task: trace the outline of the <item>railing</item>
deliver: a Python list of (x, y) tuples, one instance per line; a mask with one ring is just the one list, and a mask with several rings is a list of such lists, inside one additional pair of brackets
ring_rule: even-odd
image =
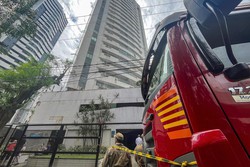
[[(48, 167), (52, 167), (55, 159), (56, 154), (96, 154), (95, 161), (95, 167), (99, 166), (98, 165), (98, 161), (99, 157), (102, 138), (103, 131), (106, 126), (117, 125), (132, 125), (136, 124), (141, 125), (141, 122), (131, 122), (127, 123), (119, 123), (87, 124), (26, 124), (14, 126), (9, 126), (7, 131), (4, 136), (1, 137), (1, 141), (0, 145), (3, 149), (1, 156), (2, 156), (7, 147), (8, 143), (12, 140), (17, 140), (16, 146), (14, 150), (11, 154), (10, 158), (8, 159), (6, 167), (10, 167), (13, 160), (14, 156), (20, 153), (46, 154), (51, 155), (49, 162)], [(58, 150), (59, 145), (63, 142), (64, 139), (75, 139), (79, 140), (80, 139), (85, 140), (89, 139), (93, 140), (97, 140), (97, 144), (95, 150), (96, 151), (62, 151)], [(32, 150), (26, 150), (22, 151), (20, 149), (27, 140), (34, 140), (40, 141), (38, 140), (47, 140), (48, 142), (53, 141), (53, 145), (50, 149), (45, 151)], [(86, 136), (76, 135), (78, 136), (65, 135), (65, 130), (70, 127), (75, 127), (75, 131), (78, 131), (80, 127), (86, 127), (95, 126), (95, 135), (91, 136), (85, 135)], [(51, 134), (43, 136), (27, 134), (33, 131), (49, 131)], [(51, 135), (54, 130), (54, 135)], [(36, 142), (34, 143), (40, 143)], [(32, 146), (29, 147), (32, 148)]]
[(4, 142), (6, 139), (12, 127), (12, 125), (6, 125), (4, 128), (4, 130), (7, 132), (2, 132), (0, 135), (1, 135), (0, 138), (0, 149), (4, 143)]

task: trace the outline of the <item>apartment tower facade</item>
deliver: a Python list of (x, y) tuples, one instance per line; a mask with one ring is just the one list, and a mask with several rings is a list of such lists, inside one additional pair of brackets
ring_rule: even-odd
[(30, 56), (34, 57), (38, 61), (47, 58), (43, 55), (50, 53), (68, 23), (62, 7), (57, 0), (39, 0), (31, 7), (36, 13), (36, 17), (35, 19), (37, 27), (37, 30), (34, 36), (30, 37), (31, 36), (25, 36), (19, 39), (14, 38), (10, 36), (2, 36), (0, 40), (3, 45), (7, 48), (8, 54), (0, 54), (0, 68), (9, 69), (13, 66), (17, 66), (22, 63), (29, 61)]
[(136, 2), (135, 0), (97, 0), (94, 9), (88, 22), (88, 25), (85, 29), (85, 34), (81, 42), (79, 49), (75, 58), (73, 67), (67, 85), (68, 90), (81, 90), (104, 89), (114, 89), (138, 87), (138, 81), (140, 80), (142, 68), (144, 61), (144, 57), (146, 49), (146, 42), (141, 14), (140, 6)]

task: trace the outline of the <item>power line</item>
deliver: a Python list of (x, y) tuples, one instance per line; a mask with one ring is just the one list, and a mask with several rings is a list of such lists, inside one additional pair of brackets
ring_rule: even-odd
[(77, 26), (82, 25), (86, 25), (88, 23), (82, 23), (80, 24), (68, 25), (65, 27)]
[[(109, 65), (122, 63), (129, 62), (134, 62), (135, 60), (135, 63), (141, 63), (138, 61), (144, 61), (145, 59), (146, 58), (142, 58), (138, 59), (125, 60), (121, 61), (112, 61), (108, 62), (98, 63), (87, 65), (82, 64), (69, 66), (66, 67), (71, 67), (78, 68), (76, 67), (82, 68), (83, 66), (86, 67), (90, 67), (102, 65)], [(64, 69), (64, 67), (51, 67), (51, 69), (55, 68), (56, 69)], [(33, 68), (31, 69), (35, 69), (37, 68)]]
[(186, 9), (180, 9), (178, 10), (166, 11), (162, 12), (149, 14), (143, 15), (141, 16), (146, 16), (157, 15), (166, 13), (170, 13), (177, 12), (185, 10)]
[[(117, 76), (127, 74), (133, 73), (140, 72), (139, 70), (135, 71), (127, 72), (116, 74), (106, 76), (96, 77), (90, 78), (86, 78), (86, 80), (92, 80), (100, 78), (106, 78), (112, 76), (110, 77), (115, 76)], [(69, 81), (61, 82), (62, 83), (68, 83), (75, 82), (79, 82), (79, 80), (67, 80)]]
[[(99, 70), (86, 73), (82, 73), (76, 74), (77, 75), (81, 74), (79, 75), (82, 76), (85, 74), (88, 75), (89, 74), (104, 73), (112, 71), (111, 72), (117, 71), (126, 70), (138, 68), (144, 67), (142, 66), (133, 66), (131, 67), (126, 67), (122, 68), (112, 69)], [(70, 74), (73, 75), (74, 78), (74, 74)]]
[[(168, 13), (182, 11), (187, 9), (178, 9), (180, 10), (175, 10), (165, 11), (167, 12), (154, 13), (142, 15), (140, 16), (148, 16), (160, 14), (164, 13)], [(81, 15), (83, 16), (79, 15), (81, 16), (74, 16), (74, 18), (78, 18), (83, 17), (90, 16), (92, 15)], [(171, 4), (170, 2), (169, 4)], [(160, 6), (159, 4), (158, 6)], [(153, 6), (154, 6), (154, 5), (153, 4)]]
[[(88, 17), (92, 15), (90, 13), (89, 15), (85, 15), (77, 16), (72, 16), (72, 18), (77, 18), (84, 17)], [(67, 18), (65, 19), (71, 19), (71, 17)]]
[[(146, 58), (142, 58), (138, 59), (134, 59), (119, 61), (112, 61), (108, 62), (98, 63), (87, 65), (81, 64), (77, 65), (67, 66), (68, 67), (72, 67), (76, 68), (78, 67), (80, 68), (84, 66), (85, 67), (90, 67), (102, 65), (109, 65), (122, 63), (129, 62), (134, 62), (135, 60), (135, 63), (142, 63), (139, 61), (144, 61), (145, 59)], [(64, 69), (64, 67), (50, 67), (50, 69)], [(34, 68), (36, 67), (32, 68), (30, 69), (40, 69), (38, 68)], [(46, 69), (48, 69), (47, 67)]]
[(90, 74), (103, 73), (110, 72), (119, 71), (132, 69), (136, 68), (140, 68), (144, 66), (133, 66), (131, 67), (127, 67), (115, 69), (108, 69), (95, 71), (86, 73), (71, 74), (73, 77), (76, 76), (80, 75), (78, 76), (84, 76), (84, 74), (89, 75)]
[(183, 1), (178, 1), (174, 2), (169, 2), (155, 5), (148, 6), (142, 7), (140, 7), (141, 9), (153, 7), (157, 6), (161, 6), (166, 5), (178, 3), (183, 3)]
[[(99, 79), (103, 78), (106, 78), (112, 76), (110, 77), (115, 76), (117, 76), (125, 74), (127, 74), (135, 72), (140, 72), (138, 71), (135, 71), (131, 72), (127, 72), (116, 74), (111, 75), (107, 76), (98, 77), (90, 78), (85, 79), (88, 80), (93, 80), (101, 78)], [(70, 83), (79, 82), (79, 80), (72, 80), (70, 81), (65, 81), (59, 83), (61, 84)], [(65, 91), (53, 91), (52, 89), (52, 92), (67, 92)]]
[[(112, 62), (112, 61), (107, 63), (107, 62), (102, 63), (98, 63), (89, 65), (84, 66), (86, 67), (94, 66), (103, 65), (110, 65), (120, 63), (129, 62), (133, 61), (131, 62), (136, 61), (141, 61), (145, 60), (145, 58), (141, 58), (139, 59), (135, 59), (120, 61)], [(80, 66), (81, 67), (85, 65), (82, 64), (80, 65), (75, 65), (74, 67)]]
[[(184, 2), (182, 1), (176, 1), (174, 2), (169, 2), (160, 4), (152, 5), (141, 7), (140, 6), (141, 9), (153, 7), (158, 6), (162, 6), (174, 4)], [(76, 18), (87, 17), (91, 16), (91, 14), (87, 15), (83, 15), (77, 16), (72, 16), (72, 18)], [(67, 17), (69, 18), (65, 18), (67, 19), (71, 19), (71, 17)]]
[[(80, 77), (86, 75), (100, 73), (104, 73), (112, 71), (112, 72), (116, 71), (115, 72), (123, 70), (134, 69), (144, 67), (142, 66), (133, 66), (135, 67), (130, 67), (115, 69), (99, 70), (91, 72), (86, 73), (76, 74), (76, 76), (79, 75)], [(48, 77), (40, 76), (36, 76), (29, 78), (17, 79), (5, 80), (1, 82), (11, 82), (24, 81), (36, 79), (42, 78), (46, 79), (47, 78), (54, 78), (54, 76), (46, 76)], [(66, 75), (63, 77), (69, 76), (71, 75)], [(71, 76), (72, 74), (74, 78), (74, 76), (72, 73)]]
[[(141, 16), (150, 16), (162, 14), (176, 12), (185, 10), (187, 9), (180, 9), (176, 10), (173, 10), (167, 11), (156, 13), (145, 14)], [(178, 1), (176, 2), (165, 3), (161, 4), (148, 6), (142, 7), (145, 8), (157, 6), (162, 6), (166, 4), (170, 4), (179, 3), (183, 1)], [(79, 38), (74, 38), (60, 39), (57, 41), (61, 41), (72, 40), (81, 39), (81, 37), (77, 37)], [(150, 30), (156, 28), (154, 27), (150, 27), (148, 28), (144, 28), (144, 30)], [(75, 16), (76, 18), (81, 17), (91, 16), (89, 15), (84, 15), (82, 16)], [(87, 24), (88, 23), (86, 23), (82, 24), (70, 25), (71, 26), (75, 26)]]
[(143, 65), (139, 64), (132, 64), (135, 66), (124, 66), (121, 68), (111, 69), (114, 67), (107, 69), (103, 70), (99, 70), (106, 67), (95, 67), (100, 69), (96, 71), (91, 71), (87, 73), (84, 73), (78, 71), (78, 73), (74, 72), (71, 72), (71, 74), (67, 75), (64, 76), (68, 76), (72, 75), (73, 77), (85, 75), (86, 74), (86, 75), (94, 73), (102, 73), (112, 71), (126, 70), (130, 71), (131, 67), (132, 69), (135, 68), (143, 67)]

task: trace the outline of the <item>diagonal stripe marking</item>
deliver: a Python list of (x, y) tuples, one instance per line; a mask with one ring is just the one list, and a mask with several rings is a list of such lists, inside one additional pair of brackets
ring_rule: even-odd
[(185, 125), (188, 124), (187, 119), (184, 119), (171, 123), (164, 125), (165, 130), (166, 129), (179, 126), (181, 125)]
[(179, 95), (178, 95), (174, 97), (162, 104), (156, 108), (156, 111), (158, 111), (168, 105), (174, 102), (175, 101), (176, 101), (180, 99)]
[(185, 128), (187, 129), (175, 130), (177, 131), (167, 132), (167, 133), (170, 139), (174, 139), (187, 138), (192, 136), (191, 132), (189, 128)]
[(180, 103), (178, 103), (174, 105), (158, 113), (158, 116), (161, 116), (175, 109), (182, 107), (182, 104)]
[(175, 88), (173, 89), (172, 89), (168, 91), (161, 96), (152, 103), (153, 107), (156, 107), (157, 105), (158, 104), (169, 97), (178, 92), (176, 90)]
[(161, 122), (165, 122), (171, 119), (181, 116), (185, 115), (184, 110), (182, 110), (178, 112), (170, 115), (161, 119)]

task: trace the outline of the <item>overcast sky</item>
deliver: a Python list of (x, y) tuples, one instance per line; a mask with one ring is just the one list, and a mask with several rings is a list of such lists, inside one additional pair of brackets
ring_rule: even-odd
[[(68, 24), (58, 41), (52, 52), (55, 56), (60, 57), (64, 59), (68, 59), (73, 60), (74, 57), (80, 42), (80, 38), (84, 36), (84, 29), (87, 22), (90, 17), (86, 15), (90, 15), (96, 0), (58, 0), (61, 4), (65, 12), (68, 22)], [(147, 42), (149, 44), (150, 41), (154, 32), (154, 26), (160, 21), (167, 16), (177, 11), (182, 11), (186, 9), (183, 4), (183, 0), (136, 0), (141, 7), (142, 14)], [(250, 0), (245, 0), (242, 2), (250, 2)]]

